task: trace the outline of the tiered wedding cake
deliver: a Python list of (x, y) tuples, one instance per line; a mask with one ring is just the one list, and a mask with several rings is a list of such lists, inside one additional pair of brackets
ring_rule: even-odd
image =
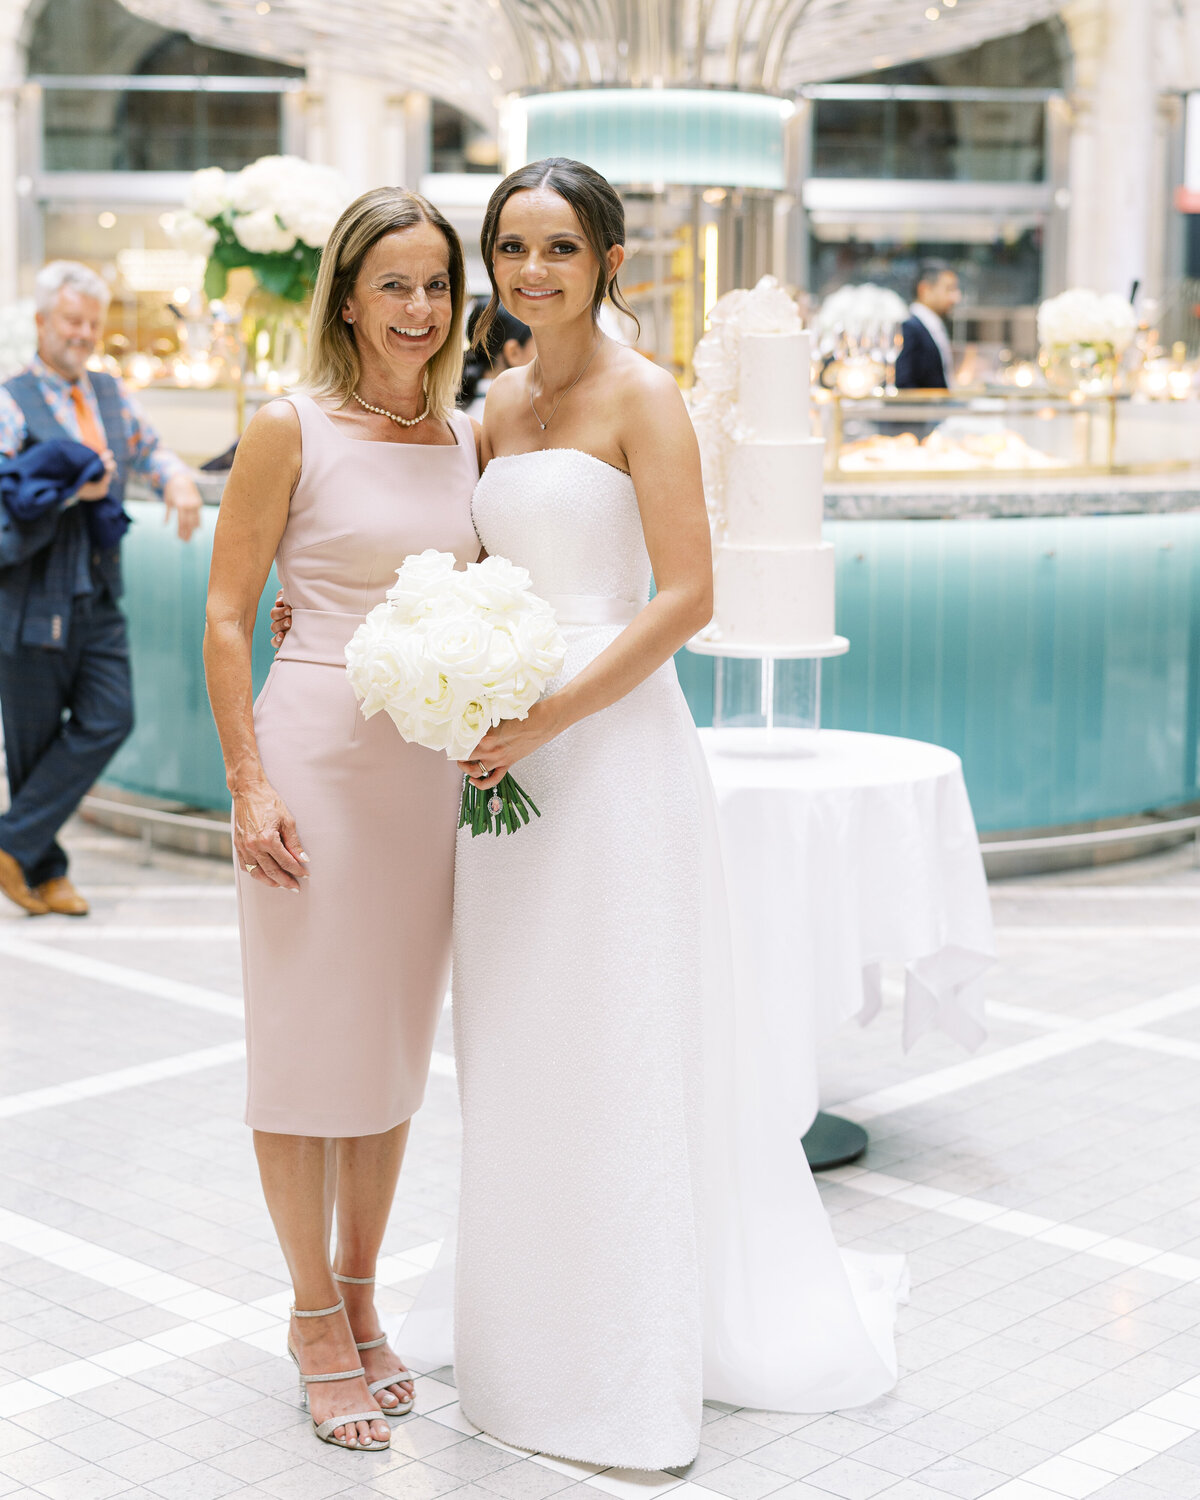
[(715, 304), (710, 330), (696, 347), (692, 414), (701, 448), (706, 496), (713, 527), (715, 574), (715, 618), (695, 644), (714, 654), (801, 656), (831, 654), (846, 648), (834, 631), (834, 548), (821, 540), (824, 442), (810, 433), (810, 335), (803, 330), (797, 307), (774, 279), (765, 276), (753, 290), (732, 292)]

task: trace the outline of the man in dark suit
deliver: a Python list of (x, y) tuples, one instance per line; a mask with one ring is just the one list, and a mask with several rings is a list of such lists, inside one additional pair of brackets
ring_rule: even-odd
[(923, 263), (918, 274), (915, 300), (910, 306), (910, 317), (902, 324), (903, 345), (895, 365), (895, 382), (897, 389), (949, 389), (953, 384), (953, 357), (945, 319), (962, 298), (957, 273), (945, 262), (932, 260)]
[(86, 369), (103, 329), (109, 294), (104, 281), (80, 263), (52, 262), (35, 279), (39, 352), (30, 367), (0, 387), (0, 457), (10, 458), (42, 443), (94, 450), (100, 477), (78, 487), (66, 483), (35, 522), (0, 505), (0, 694), (10, 806), (0, 817), (0, 891), (29, 914), (85, 915), (89, 907), (67, 877), (67, 857), (56, 836), (132, 728), (132, 698), (125, 621), (117, 602), (121, 594), (120, 537), (127, 523), (120, 506), (128, 474), (140, 473), (176, 516), (179, 536), (186, 541), (200, 522), (201, 499), (184, 463), (162, 447), (119, 380)]

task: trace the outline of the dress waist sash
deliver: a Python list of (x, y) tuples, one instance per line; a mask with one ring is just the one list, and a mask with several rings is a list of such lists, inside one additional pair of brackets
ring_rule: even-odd
[(551, 594), (544, 596), (555, 612), (560, 626), (624, 626), (631, 622), (645, 604), (611, 596)]
[[(366, 615), (293, 607), (292, 624), (277, 654), (277, 659), (344, 667), (346, 646)], [(610, 596), (553, 594), (544, 597), (554, 610), (560, 627), (623, 626), (631, 622), (643, 606), (637, 602)]]
[(292, 611), (292, 624), (277, 654), (277, 659), (345, 667), (345, 648), (355, 631), (365, 618), (364, 614), (327, 611), (296, 607)]

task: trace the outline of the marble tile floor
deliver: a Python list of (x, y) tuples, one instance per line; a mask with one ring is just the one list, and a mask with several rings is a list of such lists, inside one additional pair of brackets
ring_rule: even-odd
[[(901, 1054), (895, 1001), (868, 1030), (848, 1029), (822, 1059), (826, 1104), (868, 1124), (872, 1150), (860, 1165), (825, 1175), (821, 1189), (843, 1245), (907, 1252), (914, 1289), (898, 1325), (902, 1375), (894, 1392), (867, 1408), (815, 1417), (707, 1406), (701, 1454), (687, 1470), (653, 1475), (599, 1471), (509, 1449), (476, 1432), (458, 1409), (451, 1368), (422, 1374), (414, 1414), (395, 1425), (390, 1453), (352, 1455), (317, 1445), (295, 1403), (292, 1368), (281, 1355), (288, 1291), (241, 1121), (242, 1061), (237, 943), (230, 875), (223, 863), (162, 852), (145, 865), (139, 844), (77, 824), (68, 833), (77, 881), (95, 903), (86, 922), (0, 912), (0, 1492), (56, 1500), (380, 1497), (402, 1500), (543, 1500), (565, 1494), (743, 1500), (935, 1500), (948, 1496), (1002, 1500), (1200, 1500), (1200, 874), (1189, 849), (1129, 864), (993, 885), (1001, 960), (988, 980), (992, 1034), (973, 1058), (935, 1037)], [(453, 1211), (458, 1129), (448, 1022), (443, 1020), (426, 1108), (418, 1116), (380, 1270), (384, 1312), (398, 1321), (429, 1269)]]

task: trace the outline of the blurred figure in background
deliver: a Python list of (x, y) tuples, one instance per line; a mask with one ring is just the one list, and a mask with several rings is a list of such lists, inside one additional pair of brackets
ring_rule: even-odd
[(910, 317), (902, 324), (903, 345), (895, 365), (895, 384), (898, 389), (950, 389), (954, 382), (954, 367), (950, 338), (945, 320), (962, 298), (957, 272), (944, 261), (930, 260), (922, 263), (918, 273), (915, 299), (910, 308)]
[(484, 347), (476, 349), (473, 342), (477, 324), (486, 302), (477, 300), (468, 316), (467, 333), (469, 347), (464, 369), (462, 386), (458, 406), (477, 420), (482, 420), (486, 392), (493, 379), (507, 369), (529, 364), (535, 353), (530, 327), (501, 307), (488, 330)]
[[(141, 474), (175, 516), (180, 539), (188, 540), (200, 522), (201, 498), (182, 460), (162, 448), (119, 380), (86, 369), (103, 331), (110, 292), (101, 278), (82, 264), (59, 260), (44, 267), (35, 281), (38, 350), (30, 366), (0, 388), (0, 472), (4, 477), (0, 515), (0, 696), (10, 807), (0, 818), (0, 891), (29, 914), (86, 915), (88, 907), (67, 876), (68, 860), (56, 836), (132, 729), (132, 699), (126, 624), (117, 602), (121, 594), (120, 541), (129, 523), (121, 506), (129, 473)], [(79, 455), (98, 476), (79, 486)]]

